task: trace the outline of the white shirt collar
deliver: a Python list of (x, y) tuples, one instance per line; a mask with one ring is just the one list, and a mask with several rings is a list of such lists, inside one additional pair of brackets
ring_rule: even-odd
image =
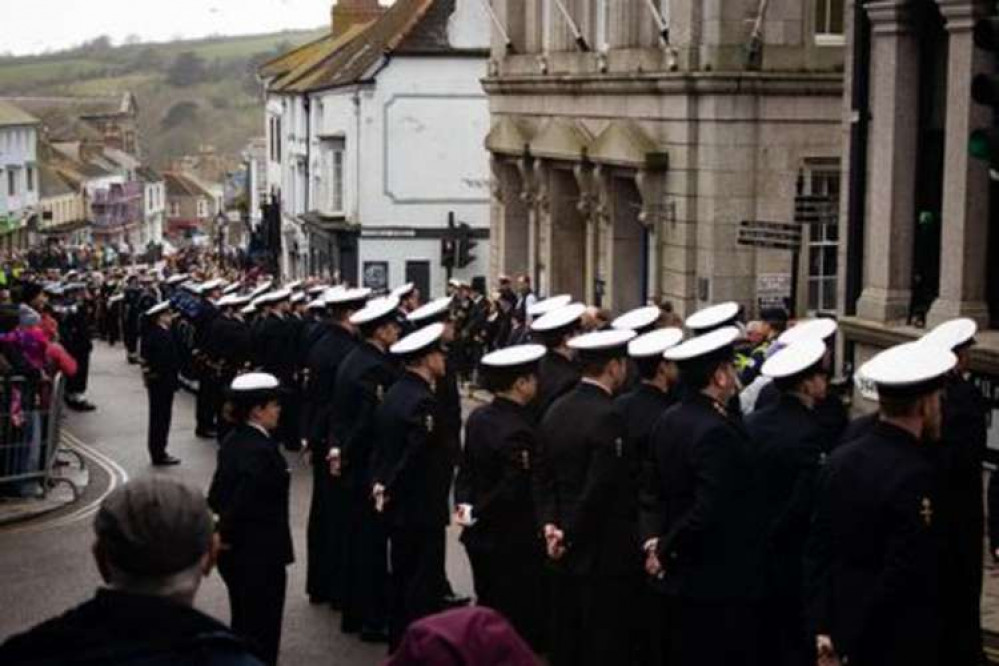
[(247, 425), (257, 430), (270, 439), (270, 433), (264, 427), (257, 423), (253, 421), (247, 420)]

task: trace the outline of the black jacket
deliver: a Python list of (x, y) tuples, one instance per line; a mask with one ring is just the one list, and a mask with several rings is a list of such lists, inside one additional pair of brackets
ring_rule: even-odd
[(759, 598), (762, 593), (762, 515), (759, 508), (752, 445), (740, 421), (733, 418), (725, 406), (698, 392), (687, 391), (682, 401), (667, 411), (657, 422), (650, 437), (650, 446), (655, 462), (657, 486), (647, 492), (657, 498), (654, 514), (643, 519), (643, 525), (659, 524), (659, 529), (643, 534), (643, 538), (659, 537), (658, 555), (665, 569), (664, 591), (674, 597), (713, 602), (744, 601)]
[(217, 468), (214, 474), (208, 496), (209, 504), (219, 517), (218, 529), (223, 542), (231, 546), (231, 556), (258, 558), (271, 563), (290, 564), (294, 559), (289, 520), (290, 471), (276, 441), (251, 425), (241, 424), (226, 437), (219, 451)]
[(397, 379), (397, 370), (392, 358), (369, 342), (361, 342), (349, 353), (340, 365), (337, 374), (329, 428), (333, 443), (341, 448), (344, 474), (354, 491), (364, 497), (370, 492), (372, 455), (376, 440), (376, 411)]
[(145, 378), (148, 386), (165, 389), (175, 389), (178, 385), (178, 375), (181, 365), (181, 355), (172, 332), (157, 325), (148, 326), (142, 337), (140, 350)]
[(307, 380), (304, 393), (306, 409), (302, 416), (305, 421), (303, 434), (308, 438), (315, 451), (322, 455), (328, 452), (330, 419), (334, 408), (337, 375), (343, 362), (359, 344), (358, 339), (340, 324), (320, 324), (323, 333), (309, 350), (306, 360)]
[(772, 594), (782, 597), (800, 598), (802, 587), (802, 561), (813, 509), (818, 473), (823, 460), (828, 434), (821, 426), (812, 410), (792, 394), (780, 395), (777, 403), (752, 413), (746, 420), (746, 426), (756, 448), (759, 468), (759, 484), (767, 541), (767, 561)]
[(580, 372), (575, 363), (556, 351), (549, 351), (539, 362), (537, 375), (538, 379), (537, 394), (532, 404), (532, 409), (536, 422), (540, 423), (547, 411), (556, 400), (574, 387), (580, 379)]
[(407, 371), (389, 390), (374, 416), (377, 429), (376, 446), (373, 457), (374, 482), (385, 486), (388, 499), (386, 513), (391, 525), (398, 529), (411, 530), (439, 529), (449, 523), (448, 493), (451, 485), (452, 466), (443, 431), (437, 420), (438, 409), (437, 400), (429, 384), (422, 377)]
[(907, 431), (880, 421), (869, 434), (835, 451), (822, 472), (806, 560), (807, 610), (813, 634), (830, 634), (839, 654), (857, 665), (937, 664), (942, 610), (939, 601), (941, 515), (937, 514), (938, 480), (928, 449)]
[(194, 609), (163, 598), (100, 589), (94, 598), (56, 618), (43, 623), (27, 632), (15, 636), (0, 645), (0, 662), (6, 666), (172, 666), (179, 664), (194, 666), (259, 666), (259, 662), (226, 626)]
[(290, 387), (297, 368), (297, 327), (290, 317), (279, 317), (274, 313), (260, 321), (253, 340), (255, 363), (265, 371), (276, 376), (286, 387)]
[(541, 442), (534, 472), (536, 506), (540, 525), (554, 524), (564, 531), (567, 551), (562, 565), (569, 573), (591, 575), (628, 575), (640, 573), (641, 547), (638, 541), (636, 488), (638, 473), (637, 457), (626, 437), (624, 424), (611, 396), (599, 386), (581, 380), (576, 387), (555, 402), (547, 412), (541, 425)]
[(210, 325), (209, 334), (204, 345), (204, 350), (219, 367), (221, 377), (230, 379), (252, 362), (251, 335), (249, 325), (233, 316), (222, 315), (215, 318)]
[(537, 445), (537, 433), (527, 408), (498, 396), (491, 403), (477, 408), (468, 418), (465, 431), (465, 448), (455, 486), (455, 501), (472, 505), (476, 524), (463, 530), (461, 539), (469, 548), (484, 551), (502, 550), (512, 542), (519, 544), (532, 543), (538, 540), (531, 485), (531, 471)]

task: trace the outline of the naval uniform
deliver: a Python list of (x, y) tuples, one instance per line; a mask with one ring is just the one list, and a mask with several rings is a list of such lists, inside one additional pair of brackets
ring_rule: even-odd
[(540, 423), (546, 412), (557, 399), (572, 389), (578, 382), (580, 378), (580, 371), (574, 362), (559, 352), (551, 350), (540, 360), (537, 374), (538, 378), (538, 385), (537, 394), (532, 404), (535, 420)]
[(987, 406), (979, 390), (958, 372), (954, 371), (948, 375), (942, 398), (942, 444), (932, 450), (940, 456), (943, 480), (940, 512), (949, 530), (943, 582), (946, 626), (942, 643), (946, 648), (947, 662), (955, 664), (977, 664), (981, 662), (982, 646), (980, 603), (982, 588), (984, 523), (985, 519), (982, 476), (987, 437)]
[(218, 308), (207, 298), (202, 298), (199, 311), (194, 323), (194, 358), (197, 364), (199, 388), (196, 395), (196, 434), (201, 435), (214, 435), (216, 428), (216, 418), (219, 411), (222, 395), (216, 371), (212, 367), (214, 360), (211, 353), (211, 331), (213, 323), (219, 316)]
[[(272, 313), (260, 322), (253, 344), (257, 363), (264, 371), (277, 377), (283, 387), (290, 391), (294, 386), (297, 360), (296, 327), (287, 315)], [(281, 421), (274, 435), (286, 448), (293, 450), (299, 448), (296, 401), (289, 397), (282, 401)]]
[[(664, 391), (657, 387), (640, 380), (631, 390), (615, 399), (615, 405), (623, 420), (627, 438), (639, 464), (640, 476), (636, 490), (641, 507), (656, 501), (645, 495), (645, 489), (649, 487), (655, 471), (649, 447), (649, 437), (656, 422), (676, 401), (675, 391)], [(642, 585), (638, 597), (639, 610), (635, 617), (636, 627), (637, 657), (640, 663), (660, 664), (664, 662), (666, 645), (662, 623), (666, 620), (660, 593), (651, 585)]]
[(329, 564), (338, 588), (334, 594), (343, 599), (342, 630), (382, 633), (386, 620), (388, 563), (385, 556), (387, 539), (384, 517), (376, 513), (371, 499), (373, 454), (376, 443), (379, 408), (397, 377), (398, 370), (394, 359), (371, 343), (366, 341), (359, 344), (343, 361), (337, 373), (330, 430), (334, 446), (341, 448), (342, 476), (332, 488), (329, 528), (341, 541)]
[(289, 520), (290, 471), (276, 441), (258, 426), (245, 423), (238, 426), (228, 435), (218, 453), (218, 463), (208, 495), (209, 504), (218, 516), (218, 528), (221, 539), (230, 548), (221, 552), (218, 561), (219, 571), (228, 588), (233, 630), (251, 643), (260, 658), (269, 664), (275, 664), (278, 657), (286, 590), (286, 568), (294, 559)]
[(62, 343), (66, 350), (77, 362), (77, 373), (67, 379), (65, 389), (67, 398), (78, 399), (86, 393), (88, 385), (91, 353), (93, 348), (90, 330), (90, 317), (87, 304), (84, 300), (73, 299), (66, 304), (59, 328)]
[(778, 402), (748, 416), (745, 424), (758, 451), (759, 479), (767, 552), (767, 592), (765, 614), (765, 639), (771, 664), (795, 666), (815, 661), (814, 638), (808, 634), (803, 612), (802, 595), (803, 586), (802, 563), (815, 497), (815, 487), (824, 451), (829, 450), (828, 435), (819, 423), (813, 411), (792, 394), (786, 393), (778, 397)]
[(471, 565), (477, 604), (494, 608), (508, 619), (521, 636), (537, 649), (540, 645), (542, 627), (546, 618), (542, 614), (540, 588), (544, 554), (537, 530), (531, 486), (532, 461), (537, 445), (537, 432), (527, 408), (505, 398), (497, 397), (489, 404), (479, 407), (470, 415), (466, 424), (464, 453), (455, 486), (456, 503), (472, 505), (475, 524), (464, 529), (461, 535)]
[(450, 487), (452, 463), (441, 429), (435, 418), (438, 411), (437, 400), (429, 383), (414, 372), (406, 372), (389, 390), (376, 415), (377, 441), (373, 459), (374, 483), (385, 486), (385, 516), (389, 531), (391, 570), (389, 581), (389, 646), (394, 650), (399, 644), (405, 629), (411, 622), (442, 610), (439, 563), (440, 529), (449, 523), (448, 491)]
[(165, 459), (171, 420), (174, 395), (179, 385), (178, 375), (181, 361), (179, 352), (172, 332), (158, 325), (147, 326), (141, 341), (141, 356), (148, 399), (148, 425), (147, 446), (152, 463), (156, 463)]
[(753, 447), (740, 421), (733, 418), (726, 406), (699, 392), (687, 390), (681, 401), (658, 420), (650, 436), (650, 447), (655, 463), (655, 485), (646, 492), (656, 499), (651, 515), (643, 517), (643, 540), (658, 537), (657, 555), (665, 571), (661, 582), (668, 608), (669, 664), (679, 666), (720, 666), (733, 663), (758, 664), (756, 643), (759, 633), (758, 606), (762, 596), (762, 522), (755, 490)]
[(880, 420), (868, 434), (834, 452), (821, 474), (806, 560), (807, 608), (812, 635), (829, 634), (840, 658), (855, 666), (934, 665), (944, 663), (939, 660), (942, 614), (940, 588), (941, 525), (936, 512), (939, 479), (925, 444), (901, 428)]
[(585, 378), (549, 408), (541, 424), (540, 469), (536, 469), (535, 492), (539, 524), (554, 524), (564, 532), (566, 554), (556, 564), (551, 656), (553, 666), (616, 663), (634, 648), (631, 615), (635, 607), (642, 569), (641, 545), (638, 540), (636, 489), (640, 465), (626, 437), (625, 426), (609, 391)]
[(342, 560), (343, 533), (345, 504), (342, 480), (331, 476), (327, 459), (331, 443), (328, 426), (335, 401), (334, 393), (337, 373), (343, 361), (358, 345), (356, 338), (343, 326), (332, 323), (324, 326), (324, 334), (308, 353), (307, 365), (309, 380), (306, 395), (312, 420), (306, 427), (313, 469), (313, 490), (308, 521), (307, 594), (314, 603), (342, 602), (342, 593), (333, 593), (340, 585), (335, 579), (341, 569), (335, 564)]
[[(252, 352), (250, 328), (247, 323), (235, 314), (227, 312), (215, 318), (210, 327), (205, 349), (212, 361), (216, 385), (220, 387), (229, 386), (239, 373), (246, 369), (251, 361)], [(223, 441), (233, 425), (227, 419), (223, 411), (224, 403), (220, 394), (217, 406), (216, 419), (219, 442)]]

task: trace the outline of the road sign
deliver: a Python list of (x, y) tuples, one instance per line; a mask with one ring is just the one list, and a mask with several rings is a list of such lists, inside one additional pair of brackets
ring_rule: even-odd
[(838, 217), (838, 202), (831, 196), (796, 196), (795, 201), (795, 221), (801, 224), (821, 224), (835, 222)]
[(756, 288), (757, 303), (759, 312), (774, 308), (782, 308), (790, 312), (792, 295), (794, 290), (793, 276), (789, 273), (767, 273), (757, 275)]
[(741, 221), (736, 242), (740, 245), (761, 248), (794, 251), (800, 250), (802, 239), (801, 224), (758, 221)]

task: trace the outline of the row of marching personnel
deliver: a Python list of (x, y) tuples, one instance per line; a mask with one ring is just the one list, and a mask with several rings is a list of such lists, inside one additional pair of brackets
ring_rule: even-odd
[[(451, 594), (445, 573), (446, 529), (452, 521), (461, 527), (478, 603), (497, 609), (553, 665), (597, 664), (970, 664), (981, 662), (979, 605), (984, 514), (981, 475), (986, 410), (965, 374), (976, 327), (968, 319), (949, 322), (914, 343), (889, 349), (868, 361), (857, 374), (878, 391), (879, 412), (849, 423), (843, 403), (829, 391), (830, 353), (837, 325), (826, 319), (798, 323), (770, 344), (752, 387), (752, 412), (744, 418), (736, 349), (742, 340), (736, 304), (714, 306), (688, 317), (685, 329), (659, 327), (658, 307), (629, 312), (602, 331), (579, 332), (586, 307), (558, 297), (531, 305), (531, 341), (484, 355), (478, 371), (493, 399), (470, 413), (462, 431), (462, 406), (448, 349), (454, 335), (451, 298), (438, 299), (403, 314), (397, 296), (371, 299), (369, 290), (340, 288), (324, 293), (322, 327), (307, 352), (303, 411), (315, 478), (309, 520), (308, 594), (340, 610), (342, 631), (397, 647), (407, 624), (445, 608)], [(287, 469), (280, 456), (264, 458), (271, 432), (280, 431), (282, 404), (267, 412), (281, 390), (284, 406), (298, 402), (275, 374), (238, 376), (229, 387), (267, 396), (236, 415), (237, 426), (223, 442), (210, 498), (231, 555), (225, 568), (236, 630), (257, 640), (270, 663), (277, 660), (286, 565), (292, 560), (287, 513)], [(240, 479), (269, 472), (275, 481), (248, 494)], [(262, 452), (253, 464), (243, 460), (247, 448)], [(273, 540), (255, 533), (273, 527)]]

